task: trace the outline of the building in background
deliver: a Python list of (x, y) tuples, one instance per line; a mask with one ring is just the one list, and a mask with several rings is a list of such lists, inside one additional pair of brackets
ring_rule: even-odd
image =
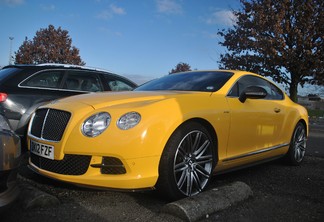
[(298, 102), (301, 106), (302, 105), (308, 109), (315, 110), (324, 110), (324, 100), (322, 98), (315, 94), (310, 94), (307, 96), (299, 96), (298, 98)]

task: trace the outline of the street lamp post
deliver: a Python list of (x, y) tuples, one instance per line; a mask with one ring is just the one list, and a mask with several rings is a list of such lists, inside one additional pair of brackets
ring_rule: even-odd
[(12, 59), (12, 42), (14, 38), (15, 37), (9, 37), (10, 42), (9, 57), (9, 65), (13, 64), (11, 63)]

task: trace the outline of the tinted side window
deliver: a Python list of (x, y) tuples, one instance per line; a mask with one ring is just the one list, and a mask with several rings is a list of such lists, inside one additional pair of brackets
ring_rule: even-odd
[(265, 89), (268, 95), (264, 98), (267, 99), (279, 100), (283, 99), (283, 94), (280, 89), (271, 83), (261, 78), (254, 76), (244, 76), (235, 83), (231, 89), (228, 95), (228, 96), (235, 97), (239, 97), (239, 96), (247, 87), (252, 86), (257, 86), (261, 87)]
[(270, 83), (271, 91), (271, 99), (278, 100), (282, 100), (284, 97), (284, 95), (282, 91), (276, 86)]
[(129, 91), (133, 89), (133, 87), (132, 87), (126, 83), (119, 80), (111, 80), (113, 81), (109, 81), (108, 84), (112, 92), (113, 91)]
[(128, 81), (124, 79), (117, 76), (111, 75), (104, 75), (105, 79), (105, 80), (111, 91), (130, 91), (134, 89), (135, 87), (134, 83)]
[(63, 84), (63, 88), (65, 89), (81, 91), (95, 92), (99, 91), (103, 91), (101, 82), (99, 77), (97, 73), (94, 73), (82, 71), (68, 71), (67, 75)]
[(46, 72), (41, 72), (34, 75), (24, 81), (19, 85), (24, 86), (33, 87), (46, 88), (59, 88), (60, 83), (63, 76), (63, 73), (59, 71), (44, 71)]

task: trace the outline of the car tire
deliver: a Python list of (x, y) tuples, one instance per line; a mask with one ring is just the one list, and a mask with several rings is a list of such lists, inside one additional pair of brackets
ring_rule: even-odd
[(285, 157), (285, 160), (288, 164), (297, 166), (300, 165), (304, 158), (306, 149), (306, 145), (307, 135), (305, 125), (300, 122), (299, 122), (294, 129), (290, 144), (289, 149)]
[(156, 187), (160, 194), (169, 200), (175, 200), (190, 196), (196, 195), (204, 190), (209, 182), (215, 165), (215, 152), (216, 150), (215, 141), (206, 128), (197, 122), (188, 122), (180, 126), (172, 135), (169, 139), (162, 154), (159, 167), (159, 178)]

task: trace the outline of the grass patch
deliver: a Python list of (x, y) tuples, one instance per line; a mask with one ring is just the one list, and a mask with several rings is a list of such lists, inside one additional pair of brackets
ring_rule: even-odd
[(308, 115), (311, 117), (316, 117), (316, 118), (320, 117), (324, 117), (324, 110), (314, 110), (308, 109)]

